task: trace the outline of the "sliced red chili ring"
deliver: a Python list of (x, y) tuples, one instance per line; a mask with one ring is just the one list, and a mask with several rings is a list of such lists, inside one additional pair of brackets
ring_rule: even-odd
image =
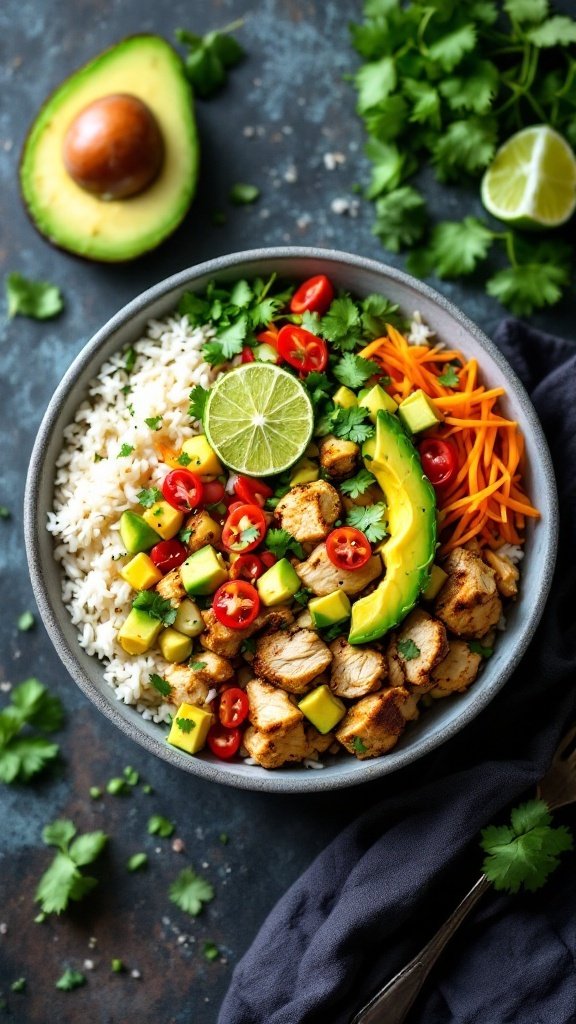
[(150, 558), (162, 573), (166, 574), (183, 563), (187, 558), (189, 553), (186, 545), (175, 539), (161, 541), (150, 550)]
[(252, 582), (259, 578), (265, 570), (265, 566), (262, 558), (254, 554), (243, 554), (238, 556), (230, 566), (230, 576), (231, 580), (242, 579)]
[(250, 504), (240, 504), (230, 509), (223, 528), (222, 537), (222, 543), (229, 550), (240, 553), (245, 553), (254, 549), (262, 542), (266, 533), (266, 521), (260, 505)]
[(331, 562), (339, 569), (349, 571), (354, 571), (363, 567), (369, 560), (372, 554), (371, 546), (365, 535), (355, 528), (345, 526), (334, 529), (328, 536), (326, 540), (326, 552)]
[(228, 760), (236, 754), (241, 744), (242, 734), (241, 730), (237, 728), (227, 728), (220, 723), (217, 723), (210, 728), (207, 737), (207, 743), (212, 753), (217, 757), (224, 760)]
[(306, 311), (316, 312), (320, 315), (324, 315), (334, 299), (334, 289), (329, 279), (324, 275), (317, 275), (304, 281), (295, 292), (290, 302), (290, 311), (296, 314), (301, 314)]
[(321, 371), (326, 367), (328, 360), (328, 350), (326, 344), (321, 338), (302, 328), (292, 324), (286, 324), (278, 333), (278, 350), (287, 363), (302, 373), (308, 373), (314, 371)]
[(260, 599), (257, 589), (250, 583), (241, 579), (228, 581), (220, 586), (214, 594), (212, 606), (215, 615), (220, 623), (230, 629), (243, 629), (250, 625), (256, 618), (260, 609)]
[(219, 716), (221, 724), (228, 729), (237, 727), (244, 722), (249, 713), (249, 701), (245, 692), (238, 687), (230, 687), (221, 693), (219, 705)]
[(203, 484), (199, 476), (186, 469), (177, 469), (167, 474), (162, 485), (162, 493), (165, 500), (173, 507), (181, 511), (189, 511), (201, 504), (203, 497)]
[(234, 490), (240, 500), (245, 503), (250, 504), (255, 504), (263, 507), (267, 499), (273, 496), (273, 489), (261, 480), (239, 475), (236, 480), (234, 486)]

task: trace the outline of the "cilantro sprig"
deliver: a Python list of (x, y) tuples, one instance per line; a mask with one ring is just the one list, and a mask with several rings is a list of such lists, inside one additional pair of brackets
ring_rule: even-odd
[(362, 443), (374, 435), (375, 429), (369, 418), (369, 410), (362, 407), (351, 407), (349, 408), (337, 408), (332, 419), (331, 432), (337, 437), (357, 443)]
[(341, 491), (353, 499), (357, 498), (363, 494), (372, 486), (376, 483), (376, 479), (372, 473), (363, 468), (355, 476), (341, 482), (339, 486)]
[(0, 781), (6, 783), (27, 782), (46, 768), (58, 756), (59, 746), (38, 733), (52, 733), (61, 728), (64, 718), (63, 708), (59, 699), (49, 693), (48, 689), (35, 678), (31, 678), (16, 686), (11, 692), (9, 704), (0, 711)]
[(180, 873), (169, 888), (169, 899), (183, 911), (194, 917), (199, 915), (204, 905), (214, 899), (214, 890), (211, 884), (201, 877), (190, 867), (186, 867)]
[(552, 827), (552, 814), (543, 800), (531, 800), (512, 810), (510, 825), (490, 826), (482, 830), (481, 846), (487, 855), (483, 863), (483, 871), (496, 889), (516, 893), (522, 887), (529, 891), (534, 891), (543, 886), (549, 876), (559, 864), (559, 855), (573, 848), (573, 839), (566, 826)]
[(57, 852), (50, 866), (42, 876), (36, 889), (35, 900), (40, 903), (42, 912), (59, 914), (66, 909), (70, 900), (79, 901), (98, 884), (97, 879), (83, 874), (81, 869), (96, 860), (106, 845), (108, 838), (102, 830), (76, 836), (77, 830), (72, 821), (61, 819), (48, 825), (43, 829), (42, 838), (45, 844), (57, 848)]
[(377, 543), (387, 535), (387, 509), (385, 504), (381, 502), (364, 507), (359, 506), (350, 510), (347, 515), (346, 520), (347, 524), (354, 527), (363, 532), (370, 543)]
[(275, 554), (278, 559), (284, 558), (287, 554), (292, 553), (302, 560), (305, 556), (304, 549), (300, 543), (286, 530), (279, 528), (272, 528), (267, 531), (265, 543), (268, 550)]
[(152, 617), (161, 621), (165, 626), (169, 626), (173, 624), (176, 617), (177, 611), (168, 599), (164, 599), (158, 594), (148, 590), (139, 591), (132, 603), (132, 607), (138, 609), (145, 611)]
[(209, 32), (203, 36), (199, 36), (185, 29), (176, 29), (176, 39), (189, 50), (185, 59), (186, 74), (197, 95), (204, 99), (209, 98), (225, 84), (229, 70), (241, 61), (245, 51), (230, 33), (242, 27), (244, 21), (240, 19), (216, 31)]
[(8, 316), (11, 318), (18, 315), (40, 320), (49, 319), (58, 315), (64, 308), (63, 298), (58, 287), (46, 282), (30, 280), (18, 272), (10, 272), (5, 279), (5, 286), (8, 305)]
[(449, 190), (480, 178), (500, 145), (521, 128), (534, 124), (549, 124), (576, 146), (576, 119), (572, 97), (576, 68), (576, 19), (550, 11), (548, 0), (505, 0), (501, 14), (492, 0), (464, 5), (454, 0), (430, 4), (422, 0), (388, 0), (384, 3), (365, 0), (363, 21), (351, 25), (352, 44), (364, 62), (352, 77), (357, 96), (357, 110), (369, 135), (365, 151), (373, 167), (365, 195), (375, 203), (374, 232), (391, 252), (411, 249), (407, 267), (417, 275), (450, 279), (482, 271), (487, 292), (520, 316), (558, 302), (573, 280), (574, 241), (548, 235), (530, 240), (515, 229), (504, 230), (474, 216), (433, 224), (413, 175), (428, 166)]

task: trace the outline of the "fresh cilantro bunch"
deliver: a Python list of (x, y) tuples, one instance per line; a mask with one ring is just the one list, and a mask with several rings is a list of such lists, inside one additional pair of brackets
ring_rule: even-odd
[(66, 908), (70, 900), (79, 901), (97, 885), (97, 879), (83, 874), (80, 869), (95, 861), (104, 848), (108, 839), (107, 835), (101, 831), (76, 836), (77, 830), (70, 820), (58, 820), (43, 828), (42, 839), (47, 845), (57, 847), (57, 852), (52, 863), (40, 879), (34, 899), (39, 902), (44, 913), (59, 913)]
[(244, 50), (230, 33), (242, 27), (244, 21), (240, 19), (219, 30), (210, 32), (203, 36), (199, 36), (185, 29), (177, 29), (175, 33), (177, 40), (186, 47), (188, 51), (185, 61), (186, 74), (193, 87), (195, 94), (204, 99), (208, 98), (220, 89), (226, 82), (228, 70), (240, 62), (244, 56)]
[(531, 800), (512, 810), (510, 826), (490, 826), (482, 830), (482, 847), (487, 855), (483, 864), (483, 871), (497, 890), (504, 890), (514, 893), (522, 886), (531, 892), (543, 886), (549, 876), (559, 864), (559, 854), (573, 848), (572, 836), (566, 826), (552, 827), (552, 816), (545, 802), (541, 800)]
[(35, 678), (31, 678), (14, 687), (10, 696), (10, 704), (0, 711), (0, 781), (8, 783), (29, 781), (57, 757), (59, 746), (38, 733), (52, 733), (61, 728), (64, 718), (63, 708), (59, 699), (49, 693), (46, 687)]
[(576, 71), (576, 19), (550, 13), (548, 0), (470, 0), (466, 5), (455, 0), (408, 0), (365, 0), (363, 22), (351, 25), (352, 43), (364, 62), (352, 79), (358, 95), (357, 110), (370, 136), (365, 151), (373, 167), (366, 195), (375, 205), (374, 233), (393, 253), (419, 245), (410, 255), (407, 267), (418, 276), (461, 277), (488, 265), (499, 246), (508, 265), (486, 277), (486, 291), (520, 316), (559, 301), (571, 282), (575, 246), (549, 234), (536, 240), (511, 229), (499, 230), (473, 216), (430, 226), (424, 199), (411, 180), (417, 171), (430, 166), (441, 183), (457, 186), (479, 178), (492, 159), (498, 146), (524, 126), (541, 123), (554, 127), (576, 147), (576, 107), (573, 100)]

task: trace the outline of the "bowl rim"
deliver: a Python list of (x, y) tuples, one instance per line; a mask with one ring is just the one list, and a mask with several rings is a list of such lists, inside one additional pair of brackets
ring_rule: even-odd
[[(283, 793), (317, 792), (350, 787), (371, 781), (398, 770), (419, 759), (445, 743), (469, 724), (489, 703), (510, 677), (526, 651), (541, 617), (551, 585), (556, 556), (559, 522), (557, 490), (549, 447), (539, 420), (524, 386), (500, 350), (471, 319), (441, 293), (401, 270), (379, 261), (343, 251), (319, 247), (279, 246), (245, 250), (213, 258), (171, 275), (142, 292), (116, 312), (86, 343), (74, 359), (57, 386), (40, 423), (31, 454), (24, 493), (24, 537), (33, 592), (46, 630), (57, 653), (73, 680), (96, 707), (131, 739), (168, 763), (207, 780), (253, 791)], [(308, 260), (382, 275), (418, 292), (454, 319), (489, 355), (507, 379), (516, 400), (521, 407), (537, 447), (548, 516), (538, 528), (545, 531), (541, 557), (550, 570), (542, 576), (527, 616), (522, 620), (514, 651), (491, 686), (478, 690), (475, 701), (445, 725), (441, 733), (419, 737), (416, 743), (382, 757), (356, 763), (349, 774), (324, 776), (324, 771), (296, 771), (289, 777), (270, 772), (259, 774), (231, 772), (227, 761), (213, 762), (191, 757), (141, 729), (139, 711), (129, 718), (119, 714), (115, 702), (99, 692), (70, 647), (44, 585), (40, 538), (46, 524), (39, 519), (39, 492), (44, 450), (61, 412), (61, 406), (79, 377), (108, 338), (170, 291), (192, 285), (200, 278), (240, 268), (245, 264), (264, 263), (275, 260)]]

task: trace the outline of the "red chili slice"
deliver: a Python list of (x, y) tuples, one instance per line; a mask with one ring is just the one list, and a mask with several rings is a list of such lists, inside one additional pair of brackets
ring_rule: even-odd
[(230, 687), (221, 694), (219, 706), (219, 716), (221, 724), (228, 729), (237, 727), (247, 718), (249, 711), (249, 702), (246, 693), (238, 687)]
[(150, 550), (150, 557), (154, 563), (163, 574), (166, 574), (183, 563), (188, 556), (188, 550), (186, 545), (175, 539), (161, 541)]
[(236, 728), (227, 728), (218, 722), (210, 728), (207, 737), (207, 744), (214, 755), (220, 759), (227, 760), (234, 756), (239, 749), (242, 737), (242, 733), (240, 729)]
[(267, 569), (273, 566), (278, 560), (277, 556), (270, 551), (263, 551), (259, 557), (260, 557), (263, 564)]
[(234, 485), (234, 490), (239, 499), (243, 502), (249, 504), (255, 504), (263, 507), (267, 499), (272, 497), (274, 492), (267, 484), (260, 480), (239, 475)]
[(186, 469), (172, 470), (165, 478), (162, 487), (162, 493), (165, 500), (173, 507), (181, 511), (189, 511), (201, 504), (203, 497), (203, 485), (200, 477)]
[(252, 348), (246, 345), (242, 350), (241, 357), (241, 364), (250, 363), (255, 361), (255, 357)]
[(222, 535), (222, 543), (229, 550), (241, 553), (245, 553), (254, 549), (262, 542), (266, 533), (266, 522), (264, 514), (258, 504), (240, 504), (232, 506), (224, 525)]
[(230, 579), (234, 580), (239, 579), (243, 579), (249, 582), (253, 582), (261, 576), (265, 570), (264, 562), (259, 556), (252, 554), (242, 554), (237, 557), (230, 567)]
[(305, 374), (314, 371), (321, 371), (326, 367), (328, 360), (328, 350), (325, 342), (320, 338), (305, 329), (288, 323), (278, 333), (278, 350), (288, 364)]
[(239, 579), (226, 582), (219, 587), (214, 594), (212, 607), (217, 620), (229, 629), (244, 629), (254, 621), (258, 614), (260, 607), (260, 598), (257, 590), (252, 584), (244, 580)]
[(360, 531), (352, 527), (339, 527), (332, 531), (326, 539), (326, 552), (331, 562), (339, 569), (349, 571), (354, 571), (363, 567), (369, 560), (372, 554), (371, 546), (365, 535)]
[(217, 504), (223, 501), (226, 493), (223, 484), (218, 480), (207, 481), (203, 481), (203, 504), (208, 505)]
[(292, 297), (290, 304), (290, 311), (296, 314), (301, 314), (306, 311), (316, 312), (320, 315), (324, 315), (334, 299), (334, 289), (329, 279), (324, 275), (318, 275), (308, 279), (301, 284)]
[(430, 437), (425, 439), (418, 445), (418, 449), (424, 472), (435, 488), (443, 487), (450, 483), (457, 471), (459, 463), (457, 449), (450, 441)]

